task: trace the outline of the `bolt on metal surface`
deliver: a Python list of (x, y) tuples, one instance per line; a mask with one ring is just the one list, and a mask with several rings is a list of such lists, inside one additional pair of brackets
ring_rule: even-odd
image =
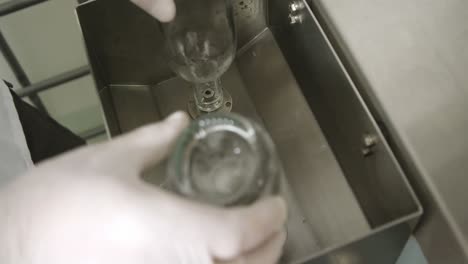
[(301, 13), (302, 9), (305, 7), (303, 2), (301, 1), (296, 1), (298, 0), (291, 2), (289, 5), (289, 12), (290, 10), (289, 17), (289, 21), (291, 25), (299, 23), (302, 23), (303, 19), (303, 15)]
[(373, 154), (374, 153), (373, 148), (378, 142), (378, 138), (376, 135), (370, 134), (365, 134), (362, 139), (363, 147), (361, 151), (364, 157), (369, 156)]
[(294, 2), (290, 3), (289, 8), (290, 12), (295, 12), (303, 9), (304, 7), (304, 3), (300, 1), (292, 1)]

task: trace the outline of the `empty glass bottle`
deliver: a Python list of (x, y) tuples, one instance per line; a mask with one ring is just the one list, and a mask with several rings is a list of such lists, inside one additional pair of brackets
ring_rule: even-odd
[(205, 115), (194, 121), (182, 134), (169, 161), (168, 170), (168, 182), (171, 189), (188, 198), (221, 206), (228, 206), (249, 204), (263, 196), (277, 193), (279, 189), (279, 180), (283, 170), (272, 141), (267, 132), (258, 124), (237, 114), (226, 114), (216, 113)]

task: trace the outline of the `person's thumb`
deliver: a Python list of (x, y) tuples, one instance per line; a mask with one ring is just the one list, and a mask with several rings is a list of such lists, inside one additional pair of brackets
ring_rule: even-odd
[(282, 255), (283, 253), (284, 244), (286, 240), (286, 230), (285, 230), (276, 234), (271, 238), (260, 246), (259, 247), (231, 260), (225, 261), (217, 261), (216, 264), (276, 264)]
[(176, 9), (175, 5), (174, 0), (130, 0), (151, 15), (156, 18), (162, 22), (168, 22), (172, 20), (175, 16)]

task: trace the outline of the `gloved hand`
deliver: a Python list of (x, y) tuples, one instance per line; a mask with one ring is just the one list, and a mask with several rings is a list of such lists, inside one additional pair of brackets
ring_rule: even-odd
[(286, 216), (286, 206), (281, 198), (269, 198), (247, 207), (229, 208), (219, 208), (190, 201), (144, 182), (141, 178), (142, 171), (165, 158), (178, 135), (188, 122), (187, 115), (177, 112), (161, 123), (152, 124), (117, 138), (111, 142), (82, 148), (41, 164), (0, 191), (0, 264), (26, 263), (31, 264), (95, 263), (106, 264), (180, 264), (243, 263), (274, 264), (279, 257), (285, 238), (283, 228)]
[(131, 0), (131, 1), (156, 18), (162, 22), (168, 22), (172, 20), (174, 18), (176, 10), (174, 0)]

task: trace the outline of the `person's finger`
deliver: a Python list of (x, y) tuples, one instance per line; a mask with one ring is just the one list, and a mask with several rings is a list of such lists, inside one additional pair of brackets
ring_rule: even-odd
[[(176, 251), (182, 254), (193, 247), (200, 247), (199, 253), (203, 256), (209, 256), (214, 260), (224, 261), (233, 260), (241, 256), (247, 256), (253, 259), (259, 259), (253, 251), (259, 248), (284, 230), (287, 214), (287, 208), (284, 199), (280, 197), (268, 197), (249, 206), (233, 208), (224, 208), (216, 207), (183, 198), (172, 193), (162, 191), (158, 192), (148, 189), (144, 197), (148, 201), (158, 200), (156, 202), (148, 202), (151, 209), (145, 210), (150, 216), (147, 221), (156, 228), (155, 233), (160, 234), (165, 233), (164, 237), (172, 240), (177, 247)], [(258, 253), (262, 256), (269, 255), (272, 260), (276, 254), (264, 253)], [(274, 247), (268, 246), (269, 250), (265, 251), (275, 253)], [(175, 241), (186, 241), (180, 244)], [(174, 230), (174, 226), (179, 227)], [(155, 254), (159, 254), (156, 250)]]
[(286, 240), (286, 231), (283, 230), (274, 235), (271, 239), (267, 241), (258, 248), (246, 253), (246, 254), (238, 257), (232, 260), (226, 261), (217, 261), (216, 264), (274, 264), (278, 263), (278, 261), (282, 254), (284, 245)]
[(161, 122), (149, 125), (139, 128), (134, 131), (116, 138), (110, 142), (98, 147), (93, 156), (97, 167), (110, 168), (117, 172), (120, 171), (125, 173), (134, 172), (141, 172), (145, 169), (165, 158), (181, 132), (189, 124), (189, 118), (184, 112), (176, 112)]
[(244, 254), (258, 247), (277, 233), (283, 230), (287, 216), (287, 209), (285, 201), (280, 197), (274, 197), (272, 198), (267, 198), (248, 207), (242, 208), (234, 208), (229, 210), (226, 217), (220, 217), (217, 225), (212, 225), (211, 228), (213, 231), (207, 243), (212, 255), (217, 259), (224, 260), (228, 260)]
[(176, 11), (176, 7), (174, 1), (175, 0), (130, 0), (151, 15), (156, 18), (162, 22), (168, 22), (172, 20), (175, 16)]

